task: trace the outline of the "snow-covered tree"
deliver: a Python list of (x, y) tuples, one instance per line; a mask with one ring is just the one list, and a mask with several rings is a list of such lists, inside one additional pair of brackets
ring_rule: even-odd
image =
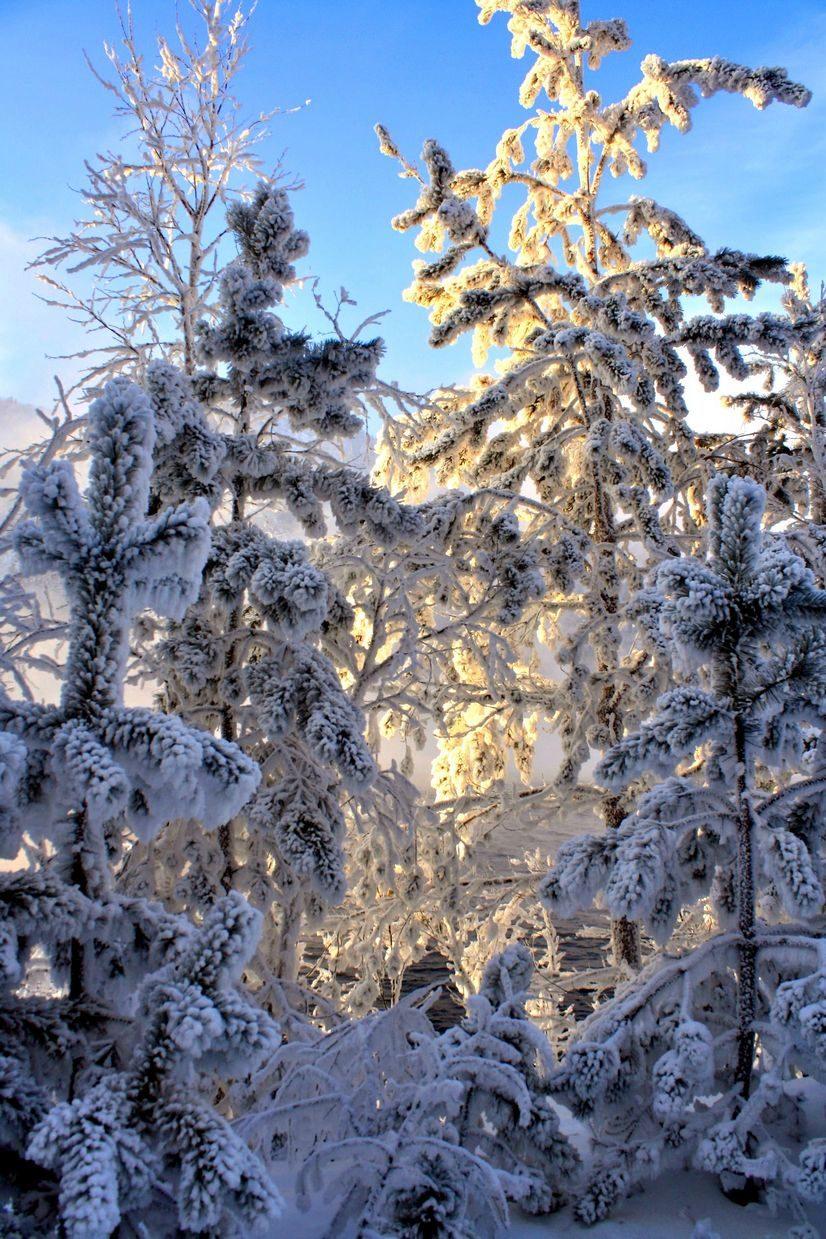
[[(120, 14), (121, 44), (104, 44), (108, 72), (89, 66), (113, 104), (121, 138), (116, 149), (97, 154), (86, 165), (86, 182), (79, 192), (83, 212), (66, 235), (51, 237), (32, 266), (45, 285), (44, 299), (84, 327), (84, 343), (79, 353), (67, 359), (72, 382), (56, 380), (57, 394), (53, 409), (36, 411), (46, 428), (44, 439), (0, 452), (0, 473), (9, 485), (1, 494), (8, 504), (0, 520), (0, 537), (4, 538), (22, 514), (16, 475), (25, 464), (82, 458), (86, 451), (84, 391), (95, 395), (107, 378), (126, 373), (142, 382), (147, 361), (158, 356), (194, 368), (196, 323), (217, 308), (226, 207), (238, 197), (244, 180), (262, 174), (258, 148), (267, 133), (270, 115), (246, 116), (234, 91), (248, 51), (246, 7), (217, 0), (193, 0), (176, 26), (175, 38), (158, 38), (155, 63), (146, 54), (130, 8)], [(28, 690), (54, 656), (54, 641), (62, 616), (50, 614), (40, 584), (24, 590), (8, 579), (0, 606), (0, 631), (17, 647), (14, 674), (17, 685)]]
[(639, 792), (635, 808), (611, 835), (581, 837), (564, 844), (542, 889), (543, 900), (559, 913), (590, 905), (599, 894), (613, 915), (640, 919), (657, 942), (666, 943), (683, 908), (710, 896), (720, 932), (692, 951), (658, 960), (584, 1023), (556, 1082), (582, 1111), (593, 1114), (600, 1155), (592, 1183), (577, 1207), (582, 1219), (593, 1222), (633, 1185), (676, 1160), (722, 1174), (724, 1183), (772, 1184), (806, 1201), (823, 1198), (823, 1140), (816, 1137), (795, 1160), (794, 1145), (805, 1139), (807, 1101), (815, 1114), (825, 1099), (826, 940), (823, 936), (826, 682), (825, 593), (783, 535), (761, 530), (766, 493), (749, 478), (717, 476), (709, 486), (706, 555), (666, 560), (641, 598), (651, 640), (668, 645), (687, 678), (660, 698), (651, 717), (607, 752), (595, 775), (608, 788), (634, 783)]
[(533, 966), (528, 950), (514, 945), (488, 964), (479, 993), (469, 998), (467, 1019), (459, 1026), (437, 1036), (426, 1014), (430, 999), (414, 994), (389, 1010), (347, 1024), (323, 1038), (285, 1046), (253, 1082), (260, 1091), (273, 1090), (273, 1101), (255, 1105), (240, 1125), (253, 1141), (299, 1161), (299, 1202), (309, 1206), (321, 1181), (335, 1203), (327, 1232), (331, 1238), (342, 1234), (425, 1235), (436, 1237), (500, 1235), (506, 1230), (508, 1199), (535, 1213), (548, 1213), (562, 1205), (572, 1191), (580, 1158), (560, 1130), (558, 1114), (547, 1097), (554, 1058), (546, 1037), (526, 1018), (524, 1006)]
[(157, 62), (146, 61), (130, 8), (121, 18), (121, 46), (104, 44), (109, 69), (99, 72), (90, 61), (90, 68), (115, 104), (115, 115), (124, 127), (124, 140), (117, 149), (99, 154), (86, 164), (87, 181), (80, 192), (84, 212), (66, 236), (52, 237), (33, 265), (47, 288), (47, 301), (67, 312), (87, 329), (89, 344), (79, 357), (89, 386), (121, 372), (135, 373), (151, 356), (179, 362), (188, 373), (195, 368), (197, 322), (217, 308), (225, 207), (237, 197), (242, 179), (261, 172), (258, 149), (273, 113), (246, 116), (236, 95), (236, 80), (247, 55), (248, 6), (220, 0), (193, 0), (176, 25), (176, 39), (157, 38)]
[(822, 289), (818, 299), (810, 292), (805, 267), (795, 265), (793, 281), (782, 297), (790, 334), (794, 343), (787, 356), (773, 355), (757, 347), (746, 354), (749, 388), (724, 398), (745, 420), (745, 428), (732, 435), (719, 436), (711, 451), (725, 459), (728, 467), (760, 477), (766, 485), (770, 515), (793, 536), (794, 545), (822, 583), (826, 577), (826, 365), (823, 357), (826, 334), (826, 303)]
[(404, 523), (404, 512), (388, 498), (365, 492), (357, 474), (317, 463), (319, 439), (361, 425), (351, 412), (355, 392), (371, 380), (379, 352), (378, 342), (311, 341), (288, 330), (271, 309), (295, 274), (292, 263), (307, 250), (307, 236), (296, 229), (286, 193), (263, 183), (250, 204), (235, 204), (229, 218), (241, 252), (221, 275), (221, 315), (213, 325), (202, 319), (198, 329), (203, 368), (193, 381), (166, 361), (150, 362), (146, 382), (160, 428), (152, 485), (156, 500), (197, 496), (215, 515), (213, 542), (199, 599), (149, 648), (168, 708), (219, 730), (226, 741), (239, 739), (265, 770), (265, 779), (243, 822), (228, 822), (219, 833), (218, 846), (173, 827), (163, 848), (135, 854), (127, 867), (130, 884), (160, 889), (195, 907), (208, 905), (222, 888), (241, 887), (270, 912), (279, 896), (280, 940), (270, 966), (287, 981), (295, 978), (297, 934), (306, 895), (338, 901), (343, 891), (341, 793), (362, 794), (376, 778), (376, 766), (365, 744), (363, 716), (344, 692), (335, 669), (317, 646), (321, 628), (349, 622), (350, 609), (308, 557), (302, 541), (284, 540), (251, 519), (251, 507), (278, 503), (315, 535), (324, 530), (322, 502), (327, 501), (346, 527), (368, 521), (372, 533), (394, 539)]
[[(130, 889), (156, 890), (191, 907), (205, 907), (222, 887), (242, 890), (267, 913), (266, 930), (255, 968), (261, 1001), (282, 1008), (301, 961), (300, 936), (308, 918), (341, 901), (345, 888), (344, 826), (349, 822), (352, 860), (359, 867), (356, 911), (380, 898), (392, 924), (412, 917), (407, 891), (415, 892), (415, 795), (406, 778), (393, 768), (380, 773), (365, 740), (365, 712), (386, 714), (389, 697), (396, 712), (415, 720), (421, 642), (438, 625), (433, 662), (469, 621), (488, 624), (506, 607), (512, 615), (524, 602), (526, 586), (516, 570), (525, 560), (518, 523), (489, 512), (501, 499), (464, 494), (417, 507), (401, 504), (359, 470), (336, 462), (329, 441), (360, 429), (359, 403), (373, 384), (381, 343), (334, 337), (317, 342), (290, 331), (274, 312), (309, 241), (295, 226), (289, 199), (281, 188), (262, 183), (249, 203), (235, 204), (228, 217), (240, 251), (221, 276), (222, 315), (198, 328), (203, 366), (191, 379), (165, 362), (150, 362), (146, 379), (160, 428), (152, 487), (157, 498), (206, 497), (214, 514), (213, 543), (200, 598), (183, 619), (161, 634), (146, 626), (146, 653), (153, 675), (162, 682), (167, 707), (239, 741), (265, 771), (261, 789), (243, 817), (219, 831), (219, 846), (174, 825), (159, 846), (136, 850), (125, 869)], [(365, 954), (353, 960), (358, 1003), (376, 997), (381, 970), (375, 933)], [(419, 923), (398, 966), (427, 946), (427, 933)], [(325, 510), (335, 521), (336, 534), (314, 557), (308, 542), (326, 534)], [(439, 624), (415, 607), (430, 604), (438, 590), (442, 600)], [(492, 556), (479, 549), (487, 525), (501, 543)], [(301, 538), (283, 538), (287, 522)], [(490, 567), (477, 583), (480, 558)]]
[(259, 768), (236, 746), (173, 716), (123, 704), (123, 685), (131, 624), (140, 610), (179, 618), (197, 596), (210, 544), (207, 506), (197, 499), (146, 516), (155, 432), (150, 401), (139, 388), (121, 378), (110, 382), (88, 413), (90, 473), (85, 499), (64, 461), (28, 470), (21, 485), (29, 518), (16, 527), (15, 544), (26, 573), (57, 572), (68, 597), (68, 652), (58, 704), (0, 699), (2, 855), (15, 858), (23, 841), (27, 864), (0, 874), (0, 922), (2, 926), (2, 1136), (11, 1225), (21, 1233), (64, 1233), (77, 1239), (110, 1235), (124, 1219), (153, 1233), (234, 1231), (237, 1218), (241, 1233), (277, 1214), (280, 1202), (261, 1163), (211, 1105), (215, 1074), (236, 1072), (279, 1044), (278, 1028), (235, 987), (241, 968), (254, 949), (261, 917), (236, 894), (215, 905), (198, 926), (150, 901), (117, 893), (116, 872), (133, 837), (149, 839), (170, 819), (195, 816), (203, 828), (215, 829), (238, 812), (258, 786)]
[[(430, 310), (432, 346), (443, 347), (471, 333), (474, 361), (482, 367), (491, 348), (498, 350), (495, 374), (480, 371), (471, 385), (402, 427), (400, 441), (386, 443), (387, 464), (426, 483), (433, 468), (441, 485), (487, 486), (534, 498), (554, 525), (541, 563), (551, 588), (528, 607), (511, 643), (522, 665), (496, 668), (500, 678), (489, 683), (484, 662), (476, 668), (480, 703), (472, 714), (460, 709), (445, 731), (437, 775), (467, 743), (499, 754), (513, 747), (529, 787), (534, 732), (548, 720), (562, 742), (562, 759), (555, 780), (537, 779), (533, 807), (545, 785), (544, 812), (577, 794), (593, 802), (608, 827), (617, 828), (626, 812), (623, 786), (600, 793), (580, 774), (590, 761), (635, 726), (664, 682), (657, 668), (634, 644), (624, 605), (640, 583), (642, 567), (677, 551), (677, 538), (695, 529), (688, 496), (705, 474), (687, 418), (685, 354), (707, 388), (716, 386), (720, 367), (741, 378), (746, 344), (784, 355), (795, 338), (789, 320), (780, 315), (725, 314), (727, 301), (741, 293), (749, 298), (762, 281), (788, 281), (784, 261), (724, 249), (712, 251), (678, 213), (636, 193), (623, 200), (606, 190), (606, 178), (644, 178), (643, 139), (653, 153), (667, 124), (685, 133), (699, 99), (723, 91), (741, 94), (761, 109), (774, 101), (803, 107), (810, 95), (778, 68), (751, 69), (717, 58), (669, 63), (654, 54), (644, 57), (641, 80), (616, 102), (604, 102), (589, 76), (607, 55), (631, 46), (624, 21), (583, 20), (578, 0), (478, 0), (483, 24), (500, 10), (508, 14), (513, 56), (532, 58), (519, 95), (529, 117), (504, 133), (487, 168), (458, 170), (436, 140), (424, 143), (424, 172), (403, 159), (388, 132), (379, 126), (380, 145), (420, 187), (418, 201), (392, 221), (398, 230), (419, 229), (416, 247), (437, 257), (416, 263), (408, 298)], [(615, 957), (638, 964), (639, 944), (633, 926), (620, 922), (614, 928)], [(687, 318), (696, 296), (707, 298), (712, 314)], [(502, 215), (512, 213), (506, 248), (501, 245)], [(464, 762), (465, 788), (473, 786), (473, 762)]]
[[(465, 692), (456, 660), (468, 644), (498, 652), (487, 632), (504, 613), (511, 619), (539, 588), (534, 550), (524, 547), (511, 496), (466, 491), (411, 510), (343, 461), (363, 453), (365, 414), (386, 420), (428, 403), (374, 376), (380, 343), (346, 335), (340, 320), (346, 292), (328, 315), (333, 337), (317, 342), (289, 329), (268, 308), (299, 285), (292, 267), (308, 248), (282, 188), (263, 177), (253, 149), (265, 130), (243, 127), (234, 93), (246, 46), (246, 17), (198, 0), (195, 24), (204, 26), (200, 44), (189, 35), (191, 17), (178, 30), (179, 51), (161, 38), (156, 69), (140, 57), (131, 20), (124, 25), (124, 54), (108, 49), (119, 112), (129, 127), (129, 159), (108, 155), (90, 167), (84, 220), (42, 256), (40, 269), (67, 268), (78, 282), (54, 297), (108, 334), (86, 362), (92, 387), (106, 374), (135, 365), (152, 396), (159, 428), (152, 502), (203, 495), (213, 508), (214, 550), (207, 577), (217, 585), (174, 631), (142, 625), (133, 675), (154, 674), (164, 684), (164, 705), (239, 738), (246, 749), (272, 766), (255, 809), (257, 825), (227, 824), (216, 842), (174, 827), (149, 856), (139, 847), (126, 868), (130, 889), (201, 908), (230, 880), (270, 910), (262, 952), (261, 1001), (274, 1001), (265, 978), (294, 976), (300, 960), (299, 928), (342, 893), (343, 826), (355, 879), (346, 905), (327, 926), (328, 958), (317, 972), (328, 995), (367, 1010), (387, 977), (396, 990), (405, 967), (437, 936), (461, 967), (461, 912), (438, 918), (457, 889), (466, 890), (469, 865), (458, 882), (456, 847), (418, 811), (408, 776), (425, 735), (424, 719), (442, 714), (445, 692)], [(321, 723), (305, 711), (302, 685), (310, 681), (341, 711), (365, 774), (371, 763), (354, 731), (366, 724), (373, 753), (390, 731), (402, 736), (404, 772), (384, 770), (368, 796), (345, 785), (305, 740)], [(299, 658), (288, 677), (304, 718), (288, 703), (269, 740), (261, 725), (265, 671), (288, 649)], [(257, 187), (240, 187), (239, 173), (260, 177)], [(354, 710), (336, 688), (335, 674), (345, 687)], [(258, 839), (255, 856), (245, 850), (253, 833)], [(249, 697), (244, 664), (256, 683)], [(321, 536), (331, 514), (333, 536)]]

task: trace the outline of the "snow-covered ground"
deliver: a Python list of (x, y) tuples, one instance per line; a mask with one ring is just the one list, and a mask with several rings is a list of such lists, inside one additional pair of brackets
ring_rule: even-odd
[[(577, 1224), (568, 1210), (547, 1219), (513, 1219), (511, 1234), (514, 1239), (535, 1239), (548, 1234), (591, 1237), (595, 1239), (691, 1239), (698, 1222), (706, 1222), (709, 1226), (702, 1239), (716, 1235), (721, 1239), (774, 1239), (787, 1236), (796, 1220), (787, 1212), (773, 1217), (765, 1205), (737, 1206), (724, 1197), (712, 1176), (699, 1173), (684, 1172), (664, 1176), (641, 1193), (623, 1202), (609, 1220), (587, 1228)], [(808, 1220), (816, 1227), (826, 1227), (826, 1212), (821, 1206), (819, 1220), (816, 1216), (817, 1206), (812, 1206)]]
[[(512, 1213), (510, 1239), (539, 1239), (547, 1235), (587, 1236), (591, 1239), (692, 1239), (699, 1222), (706, 1223), (708, 1228), (697, 1232), (704, 1239), (785, 1239), (798, 1222), (788, 1211), (774, 1217), (765, 1205), (737, 1206), (724, 1197), (712, 1176), (693, 1172), (683, 1172), (665, 1176), (641, 1193), (623, 1202), (610, 1219), (591, 1227), (584, 1227), (573, 1219), (570, 1208), (545, 1218), (530, 1218)], [(286, 1184), (280, 1183), (288, 1207), (271, 1234), (271, 1239), (321, 1239), (325, 1234), (325, 1209), (316, 1205), (308, 1214), (298, 1210)], [(826, 1238), (826, 1206), (810, 1206), (808, 1220), (817, 1232)]]

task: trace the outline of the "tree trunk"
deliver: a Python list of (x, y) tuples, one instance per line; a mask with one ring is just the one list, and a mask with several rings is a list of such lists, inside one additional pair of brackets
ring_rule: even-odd
[[(222, 887), (228, 892), (232, 890), (235, 865), (233, 841), (234, 829), (234, 822), (230, 821), (219, 828), (219, 844), (224, 863), (221, 878)], [(243, 618), (243, 604), (239, 603), (231, 612), (228, 620), (229, 631), (233, 636), (225, 653), (224, 666), (225, 673), (229, 672), (235, 667), (236, 655), (236, 642), (235, 637)], [(224, 704), (221, 709), (221, 738), (236, 743), (236, 723), (232, 705)], [(232, 523), (243, 523), (245, 515), (245, 495), (242, 487), (235, 492), (232, 503)], [(249, 421), (245, 397), (239, 409), (237, 431), (240, 435), (249, 431)]]
[(81, 1000), (85, 991), (85, 951), (84, 944), (77, 939), (72, 939), (70, 946), (69, 998), (75, 1001)]
[[(609, 621), (619, 613), (619, 590), (616, 561), (616, 530), (613, 513), (606, 493), (599, 464), (595, 461), (592, 468), (594, 508), (595, 571), (600, 583), (599, 605), (604, 618)], [(623, 720), (615, 684), (612, 680), (617, 667), (617, 648), (614, 640), (614, 658), (608, 656), (608, 641), (602, 652), (597, 654), (597, 669), (606, 676), (597, 711), (597, 721), (605, 729), (609, 745), (618, 742), (623, 735)], [(637, 972), (641, 966), (640, 926), (624, 918), (611, 921), (611, 941), (614, 966), (625, 966)], [(605, 796), (602, 809), (604, 823), (607, 830), (617, 830), (625, 815), (621, 796)], [(589, 421), (585, 394), (575, 372), (584, 418)], [(611, 410), (608, 404), (604, 410), (606, 418), (611, 419)]]
[[(612, 956), (615, 966), (626, 966), (638, 972), (642, 964), (640, 927), (638, 923), (623, 917), (611, 921), (611, 944)], [(625, 816), (621, 798), (617, 796), (608, 796), (603, 803), (603, 819), (607, 830), (616, 830)]]
[(623, 917), (611, 921), (611, 948), (614, 966), (626, 965), (635, 971), (639, 971), (642, 965), (640, 928), (638, 923)]
[[(88, 895), (88, 885), (84, 863), (85, 831), (86, 820), (85, 809), (72, 814), (74, 824), (73, 853), (71, 871), (71, 882), (83, 895)], [(72, 1001), (81, 1001), (86, 995), (85, 974), (85, 945), (78, 939), (72, 939), (70, 947), (69, 996)]]
[(297, 982), (299, 971), (299, 945), (303, 920), (303, 897), (299, 891), (293, 897), (286, 900), (282, 907), (282, 920), (280, 928), (280, 938), (278, 956), (278, 975), (280, 981)]
[[(85, 895), (89, 894), (89, 885), (84, 860), (86, 824), (85, 808), (69, 815), (74, 819), (72, 867), (71, 868), (71, 883)], [(86, 945), (79, 938), (73, 938), (70, 943), (69, 978), (68, 996), (72, 1002), (82, 1003), (87, 996), (86, 958), (87, 950)], [(77, 1079), (81, 1068), (81, 1060), (73, 1054), (68, 1086), (68, 1100), (74, 1099)]]
[(748, 792), (745, 729), (742, 718), (738, 716), (735, 721), (735, 751), (737, 762), (737, 803), (738, 815), (737, 838), (737, 885), (739, 941), (738, 945), (737, 1060), (735, 1079), (740, 1086), (743, 1098), (748, 1099), (750, 1092), (755, 1050), (756, 975), (755, 902), (752, 851), (753, 821)]
[(233, 824), (231, 820), (219, 827), (218, 836), (219, 846), (223, 860), (223, 866), (221, 874), (221, 886), (225, 892), (229, 892), (233, 889), (234, 863), (233, 832)]

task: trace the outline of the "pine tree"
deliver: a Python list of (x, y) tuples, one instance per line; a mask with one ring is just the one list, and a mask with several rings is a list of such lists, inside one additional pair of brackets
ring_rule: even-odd
[[(749, 298), (763, 281), (788, 282), (784, 261), (724, 249), (712, 252), (678, 213), (636, 194), (619, 203), (604, 190), (605, 176), (642, 178), (647, 170), (637, 142), (655, 152), (667, 124), (686, 133), (699, 98), (723, 91), (741, 94), (761, 109), (774, 101), (804, 107), (810, 94), (779, 69), (750, 69), (717, 58), (669, 63), (654, 55), (642, 60), (642, 79), (619, 101), (605, 104), (587, 77), (609, 53), (627, 51), (630, 39), (622, 20), (583, 22), (577, 0), (478, 0), (483, 24), (499, 11), (508, 13), (513, 56), (533, 56), (520, 91), (520, 104), (531, 111), (543, 92), (550, 103), (504, 133), (487, 168), (456, 170), (445, 149), (431, 139), (423, 147), (424, 174), (403, 158), (386, 130), (378, 128), (382, 151), (402, 161), (402, 174), (420, 182), (418, 202), (392, 221), (397, 230), (419, 229), (416, 246), (439, 256), (417, 263), (408, 298), (430, 310), (432, 346), (442, 347), (472, 333), (474, 361), (481, 366), (491, 348), (505, 350), (494, 376), (480, 372), (472, 387), (407, 427), (405, 469), (435, 470), (440, 484), (496, 487), (514, 494), (536, 495), (555, 527), (543, 559), (551, 588), (528, 612), (514, 639), (534, 654), (528, 671), (512, 668), (479, 694), (494, 702), (489, 744), (500, 750), (548, 719), (563, 743), (561, 766), (543, 798), (549, 808), (568, 803), (575, 787), (599, 807), (605, 826), (616, 830), (627, 808), (622, 785), (602, 794), (579, 777), (585, 764), (636, 725), (667, 674), (635, 648), (624, 605), (641, 580), (641, 567), (678, 552), (678, 538), (695, 531), (689, 501), (692, 486), (703, 485), (703, 467), (687, 418), (684, 353), (708, 388), (716, 387), (719, 367), (742, 378), (742, 347), (751, 343), (783, 356), (796, 338), (788, 320), (776, 315), (725, 315), (726, 302), (741, 293)], [(639, 943), (634, 927), (621, 921), (614, 924), (614, 957), (638, 965)], [(524, 200), (512, 216), (506, 251), (495, 241), (515, 191)], [(689, 320), (690, 297), (706, 297), (713, 314)], [(547, 646), (561, 673), (561, 683), (544, 673), (542, 648)], [(448, 759), (458, 740), (447, 734)]]
[(737, 411), (745, 421), (745, 429), (714, 444), (711, 453), (726, 459), (729, 470), (735, 460), (737, 469), (765, 479), (769, 510), (774, 519), (785, 524), (794, 537), (794, 544), (822, 584), (826, 576), (826, 365), (824, 361), (824, 339), (826, 335), (826, 303), (822, 290), (818, 299), (810, 291), (805, 267), (793, 266), (794, 279), (782, 298), (790, 336), (794, 343), (787, 356), (774, 356), (761, 349), (750, 350), (746, 358), (749, 388), (726, 397), (725, 403)]
[(393, 542), (410, 524), (410, 514), (350, 470), (323, 463), (320, 442), (326, 435), (351, 433), (362, 424), (352, 411), (356, 393), (371, 381), (380, 350), (379, 342), (311, 341), (287, 330), (271, 309), (295, 275), (293, 262), (307, 251), (307, 235), (296, 229), (286, 193), (263, 183), (250, 204), (235, 204), (228, 218), (241, 252), (221, 276), (221, 316), (214, 326), (202, 320), (198, 330), (203, 367), (192, 380), (165, 362), (150, 363), (146, 382), (161, 426), (152, 485), (156, 497), (204, 495), (217, 519), (200, 598), (150, 652), (170, 710), (218, 728), (225, 740), (239, 740), (267, 772), (264, 782), (245, 819), (222, 828), (219, 850), (200, 847), (174, 830), (165, 848), (130, 860), (130, 881), (176, 887), (195, 906), (211, 901), (220, 888), (241, 887), (273, 913), (280, 894), (280, 930), (267, 938), (266, 970), (288, 981), (295, 980), (299, 929), (306, 897), (338, 902), (344, 891), (342, 793), (359, 796), (372, 784), (378, 771), (364, 741), (364, 717), (343, 690), (335, 669), (317, 646), (323, 629), (349, 624), (352, 616), (346, 601), (308, 557), (304, 542), (276, 537), (251, 518), (253, 505), (284, 505), (299, 527), (316, 536), (324, 531), (324, 502), (346, 530), (366, 523), (372, 537)]
[(137, 386), (113, 379), (88, 413), (90, 477), (84, 500), (65, 461), (28, 470), (21, 486), (30, 518), (17, 527), (16, 544), (25, 572), (57, 571), (69, 598), (69, 640), (60, 702), (52, 705), (2, 697), (2, 854), (14, 858), (25, 837), (29, 865), (0, 874), (3, 969), (2, 1140), (13, 1222), (24, 1233), (106, 1237), (126, 1218), (152, 1231), (233, 1232), (277, 1215), (280, 1201), (261, 1164), (210, 1104), (214, 1073), (235, 1070), (278, 1046), (278, 1028), (235, 987), (240, 970), (254, 948), (261, 918), (236, 894), (214, 907), (198, 927), (145, 899), (124, 897), (115, 889), (118, 869), (133, 837), (150, 838), (170, 819), (194, 815), (209, 830), (233, 816), (255, 791), (260, 771), (236, 746), (169, 715), (122, 704), (130, 626), (145, 608), (177, 618), (197, 596), (209, 545), (208, 511), (203, 501), (185, 502), (146, 516), (155, 431), (150, 401)]
[(325, 1180), (336, 1204), (326, 1233), (331, 1237), (346, 1233), (441, 1237), (501, 1235), (508, 1224), (507, 1200), (537, 1215), (555, 1211), (569, 1198), (579, 1173), (579, 1157), (560, 1127), (559, 1116), (548, 1098), (555, 1060), (548, 1040), (525, 1015), (525, 1003), (534, 967), (526, 947), (516, 944), (488, 962), (479, 992), (469, 998), (466, 1019), (457, 1027), (436, 1035), (426, 1015), (431, 997), (413, 994), (386, 1012), (373, 1013), (314, 1040), (286, 1045), (255, 1080), (261, 1096), (241, 1125), (253, 1141), (299, 1161), (298, 1202), (307, 1208), (320, 1181)]
[[(541, 894), (560, 913), (590, 904), (599, 893), (614, 916), (638, 917), (660, 943), (668, 941), (682, 909), (710, 896), (720, 928), (715, 937), (680, 956), (657, 959), (639, 978), (584, 1023), (557, 1082), (582, 1110), (593, 1114), (603, 1156), (578, 1209), (584, 1221), (594, 1221), (641, 1178), (657, 1174), (672, 1159), (722, 1174), (725, 1183), (775, 1184), (806, 1200), (820, 1199), (824, 1185), (813, 1168), (822, 1156), (822, 1140), (814, 1139), (795, 1163), (786, 1145), (806, 1129), (802, 1114), (807, 1085), (813, 1097), (823, 1096), (826, 1066), (822, 1033), (826, 996), (822, 929), (824, 844), (826, 648), (822, 632), (826, 595), (784, 536), (761, 530), (766, 493), (749, 478), (717, 476), (709, 486), (706, 555), (663, 562), (643, 598), (651, 639), (670, 645), (687, 678), (660, 698), (652, 716), (606, 753), (595, 774), (610, 789), (649, 773), (662, 779), (641, 790), (635, 807), (611, 836), (585, 836), (564, 844)], [(613, 1138), (611, 1118), (625, 1108), (622, 1140)]]

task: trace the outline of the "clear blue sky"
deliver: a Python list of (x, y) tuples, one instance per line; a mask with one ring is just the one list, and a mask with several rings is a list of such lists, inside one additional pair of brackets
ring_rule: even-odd
[[(391, 232), (389, 218), (410, 203), (412, 184), (398, 179), (391, 162), (378, 155), (372, 125), (384, 121), (407, 153), (415, 155), (430, 135), (444, 142), (459, 166), (485, 165), (503, 128), (523, 117), (515, 93), (527, 62), (511, 61), (504, 17), (480, 28), (472, 0), (261, 0), (251, 28), (252, 52), (239, 89), (251, 112), (313, 100), (309, 107), (275, 120), (267, 154), (306, 184), (294, 203), (299, 221), (312, 235), (310, 267), (329, 291), (345, 284), (364, 313), (390, 308), (382, 330), (390, 348), (384, 373), (419, 389), (457, 377), (467, 369), (466, 353), (428, 351), (426, 312), (400, 301), (415, 253), (411, 236)], [(757, 64), (783, 64), (817, 93), (804, 112), (774, 106), (760, 114), (742, 99), (723, 97), (705, 102), (694, 114), (694, 129), (686, 138), (667, 131), (661, 153), (651, 158), (648, 192), (681, 212), (708, 241), (805, 260), (819, 281), (826, 273), (823, 219), (826, 158), (826, 10), (821, 0), (699, 0), (685, 5), (666, 0), (586, 0), (587, 17), (624, 16), (635, 41), (630, 53), (611, 57), (599, 75), (603, 97), (622, 93), (635, 78), (641, 57), (652, 50), (670, 59), (713, 54)], [(118, 139), (107, 98), (82, 61), (84, 48), (99, 59), (101, 42), (119, 33), (112, 0), (0, 0), (0, 109), (4, 174), (0, 188), (0, 396), (44, 400), (55, 364), (42, 361), (44, 352), (60, 352), (72, 342), (70, 329), (32, 301), (32, 279), (23, 275), (28, 236), (66, 230), (76, 205), (71, 187), (81, 183), (83, 160)], [(148, 45), (157, 31), (173, 32), (175, 0), (132, 0), (136, 22)]]

